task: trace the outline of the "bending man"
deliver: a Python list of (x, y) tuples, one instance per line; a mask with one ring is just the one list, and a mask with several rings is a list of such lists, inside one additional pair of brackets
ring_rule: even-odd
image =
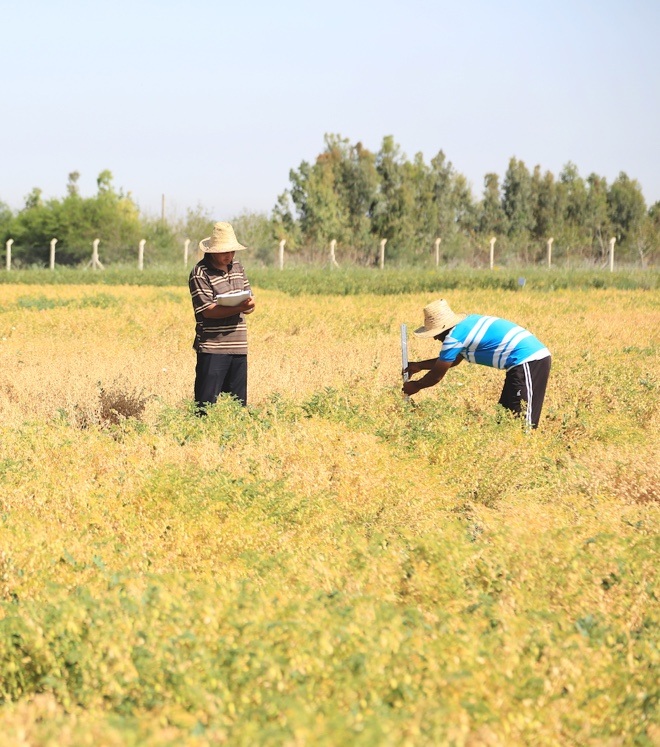
[(428, 372), (419, 380), (406, 382), (402, 388), (406, 394), (413, 395), (422, 389), (438, 384), (449, 369), (459, 364), (462, 360), (505, 370), (506, 374), (499, 404), (517, 414), (523, 411), (523, 401), (527, 403), (525, 415), (527, 423), (534, 428), (538, 426), (551, 365), (551, 355), (549, 350), (527, 330), (509, 321), (492, 316), (457, 314), (453, 312), (446, 301), (441, 299), (433, 302), (424, 308), (424, 325), (413, 332), (420, 337), (431, 337), (443, 343), (438, 358), (410, 363), (406, 371), (411, 375), (424, 371)]

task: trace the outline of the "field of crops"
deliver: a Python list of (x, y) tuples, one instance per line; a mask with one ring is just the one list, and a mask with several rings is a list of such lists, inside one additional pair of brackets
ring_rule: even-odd
[[(659, 745), (658, 684), (660, 617), (657, 582), (660, 485), (660, 294), (655, 283), (633, 287), (456, 287), (443, 292), (319, 292), (300, 284), (292, 294), (265, 279), (255, 290), (258, 310), (249, 318), (250, 356), (249, 409), (222, 400), (204, 420), (194, 416), (190, 402), (194, 370), (192, 309), (185, 285), (31, 284), (25, 281), (0, 284), (0, 731), (2, 745), (412, 745), (598, 745)], [(553, 352), (553, 368), (540, 429), (532, 434), (496, 407), (503, 373), (465, 364), (407, 404), (400, 395), (399, 325), (420, 326), (423, 306), (442, 294), (456, 310), (501, 315), (530, 328)], [(410, 338), (410, 359), (432, 357), (438, 343)]]

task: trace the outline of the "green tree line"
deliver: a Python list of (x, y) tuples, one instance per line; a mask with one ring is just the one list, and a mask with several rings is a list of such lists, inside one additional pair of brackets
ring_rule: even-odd
[(103, 261), (117, 262), (134, 261), (140, 240), (147, 239), (149, 256), (156, 261), (168, 261), (173, 259), (175, 245), (183, 246), (182, 236), (190, 231), (197, 235), (208, 229), (212, 222), (200, 209), (188, 210), (186, 219), (175, 224), (142, 215), (131, 195), (115, 189), (111, 172), (105, 169), (97, 178), (97, 193), (91, 197), (81, 197), (78, 185), (80, 174), (76, 172), (69, 173), (65, 196), (60, 199), (44, 200), (41, 189), (35, 187), (25, 199), (24, 207), (14, 214), (6, 205), (0, 202), (0, 233), (4, 250), (7, 239), (12, 238), (12, 264), (18, 267), (44, 264), (48, 262), (50, 241), (54, 237), (58, 239), (56, 250), (58, 265), (77, 265), (90, 260), (92, 243), (97, 237), (101, 240), (100, 251)]
[(528, 262), (543, 262), (547, 255), (547, 240), (553, 238), (553, 257), (558, 260), (600, 263), (607, 260), (610, 239), (615, 237), (618, 258), (646, 265), (660, 259), (660, 202), (648, 208), (639, 183), (623, 172), (609, 185), (604, 177), (591, 173), (585, 180), (571, 161), (565, 165), (558, 177), (536, 165), (531, 171), (522, 160), (512, 157), (503, 178), (494, 173), (485, 174), (481, 198), (475, 198), (465, 177), (456, 170), (441, 150), (427, 163), (420, 152), (410, 161), (390, 135), (384, 138), (379, 151), (375, 153), (338, 135), (325, 135), (325, 148), (312, 165), (304, 160), (298, 168), (290, 171), (290, 187), (280, 196), (272, 215), (277, 237), (287, 239), (287, 245), (304, 249), (326, 246), (331, 239), (367, 263), (375, 262), (379, 239), (387, 239), (388, 258), (428, 261), (436, 238), (441, 238), (443, 261), (483, 262), (491, 238), (496, 237), (498, 254), (509, 259)]
[(409, 161), (391, 135), (384, 138), (378, 152), (371, 152), (361, 144), (333, 134), (324, 137), (324, 147), (313, 163), (304, 161), (289, 173), (289, 185), (278, 198), (271, 214), (249, 212), (236, 216), (209, 216), (201, 206), (188, 209), (183, 219), (169, 220), (143, 215), (131, 195), (115, 188), (111, 171), (104, 171), (97, 177), (97, 193), (90, 197), (80, 196), (78, 171), (69, 174), (64, 198), (45, 200), (39, 187), (32, 190), (17, 213), (0, 201), (0, 236), (3, 253), (7, 239), (13, 239), (12, 258), (18, 267), (47, 264), (50, 239), (57, 237), (57, 264), (77, 265), (89, 261), (93, 239), (100, 238), (103, 262), (134, 262), (140, 240), (147, 239), (147, 262), (179, 261), (185, 239), (190, 239), (193, 252), (199, 239), (209, 234), (215, 219), (230, 218), (242, 242), (255, 249), (257, 258), (265, 263), (274, 262), (276, 242), (285, 239), (287, 251), (309, 260), (325, 259), (331, 239), (336, 241), (338, 259), (368, 266), (376, 262), (380, 240), (387, 239), (387, 262), (429, 263), (435, 240), (440, 237), (442, 262), (480, 264), (487, 260), (490, 239), (496, 237), (498, 258), (509, 262), (544, 263), (548, 238), (553, 238), (553, 260), (562, 263), (605, 263), (611, 237), (616, 239), (617, 260), (646, 266), (660, 260), (660, 203), (647, 207), (640, 185), (623, 172), (610, 184), (594, 172), (583, 179), (574, 163), (567, 163), (557, 177), (536, 165), (531, 171), (524, 162), (512, 156), (503, 178), (494, 173), (485, 174), (481, 195), (475, 197), (465, 176), (459, 173), (441, 150), (427, 163), (420, 152)]

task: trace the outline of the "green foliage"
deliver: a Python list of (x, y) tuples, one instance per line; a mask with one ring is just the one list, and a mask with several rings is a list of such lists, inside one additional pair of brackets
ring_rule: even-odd
[(530, 234), (534, 226), (533, 206), (532, 183), (531, 175), (522, 161), (512, 158), (506, 173), (503, 186), (502, 208), (508, 219), (508, 230), (510, 235), (518, 237)]
[(278, 196), (276, 204), (272, 211), (271, 220), (273, 235), (278, 242), (282, 240), (286, 241), (291, 249), (295, 250), (299, 246), (300, 228), (293, 214), (294, 209), (290, 191), (286, 190)]
[(373, 266), (378, 263), (380, 241), (386, 239), (386, 261), (425, 265), (439, 237), (443, 262), (482, 266), (488, 263), (488, 242), (495, 236), (498, 264), (545, 263), (547, 240), (553, 238), (553, 261), (566, 267), (607, 264), (610, 238), (616, 237), (616, 261), (645, 266), (656, 263), (660, 252), (660, 226), (653, 208), (648, 211), (639, 183), (622, 172), (611, 185), (595, 172), (583, 180), (575, 163), (567, 162), (557, 177), (536, 165), (531, 172), (523, 161), (512, 157), (502, 180), (496, 172), (485, 174), (482, 196), (476, 198), (465, 176), (457, 172), (441, 149), (427, 164), (421, 152), (409, 160), (391, 135), (385, 136), (377, 153), (338, 134), (325, 134), (323, 151), (310, 163), (304, 161), (289, 173), (289, 186), (278, 197), (270, 215), (247, 211), (235, 216), (210, 216), (201, 205), (187, 211), (184, 219), (168, 219), (142, 214), (130, 195), (114, 189), (111, 171), (103, 170), (97, 178), (97, 195), (88, 198), (80, 196), (77, 171), (69, 174), (65, 198), (46, 200), (37, 186), (25, 198), (25, 207), (15, 215), (0, 201), (0, 241), (14, 239), (12, 263), (15, 268), (47, 265), (51, 238), (58, 238), (56, 264), (68, 266), (89, 262), (93, 239), (100, 238), (100, 259), (106, 264), (136, 262), (139, 242), (145, 239), (145, 266), (177, 261), (187, 240), (193, 257), (200, 239), (209, 235), (216, 219), (230, 219), (241, 241), (253, 249), (259, 262), (269, 266), (275, 263), (277, 243), (285, 239), (287, 255), (308, 262), (327, 261), (329, 243), (335, 240), (338, 263)]
[(639, 235), (646, 212), (645, 201), (638, 182), (630, 178), (622, 171), (612, 185), (607, 197), (610, 219), (618, 242), (625, 244)]
[(484, 185), (484, 196), (480, 207), (479, 216), (479, 229), (481, 233), (489, 238), (499, 236), (507, 232), (508, 228), (507, 217), (503, 207), (500, 192), (498, 174), (490, 173), (485, 176)]
[[(88, 308), (100, 308), (105, 309), (114, 307), (118, 303), (116, 298), (107, 294), (99, 293), (90, 296), (86, 296), (76, 300), (64, 299), (55, 299), (38, 296), (23, 296), (18, 299), (17, 306), (22, 309), (43, 310), (63, 307), (67, 307), (75, 309)], [(11, 307), (5, 307), (5, 311)]]
[[(423, 292), (434, 293), (454, 289), (498, 289), (516, 292), (535, 290), (549, 291), (572, 288), (593, 289), (615, 288), (626, 289), (657, 289), (660, 284), (660, 272), (654, 269), (609, 271), (524, 268), (492, 271), (483, 269), (389, 268), (382, 270), (356, 267), (331, 270), (317, 266), (287, 268), (283, 271), (270, 267), (252, 266), (245, 260), (251, 282), (255, 288), (280, 290), (291, 295), (311, 294), (352, 295), (367, 293), (382, 295), (395, 295)], [(66, 268), (58, 268), (54, 271), (41, 269), (0, 272), (0, 284), (5, 283), (32, 285), (82, 285), (185, 286), (189, 271), (181, 265), (166, 265), (146, 267), (141, 273), (133, 266), (114, 265), (103, 271)], [(521, 291), (519, 280), (521, 272), (525, 272), (525, 290)]]
[(511, 158), (501, 188), (498, 174), (486, 174), (482, 199), (476, 204), (464, 176), (456, 173), (441, 150), (428, 166), (419, 152), (410, 162), (390, 135), (384, 138), (380, 149), (374, 156), (359, 143), (354, 146), (337, 135), (325, 137), (325, 149), (312, 165), (305, 162), (290, 172), (291, 188), (280, 197), (272, 216), (276, 235), (317, 254), (333, 239), (337, 240), (343, 256), (357, 255), (359, 263), (375, 264), (379, 240), (387, 239), (387, 259), (414, 262), (428, 251), (438, 236), (442, 239), (443, 257), (482, 263), (484, 248), (491, 237), (498, 238), (498, 256), (507, 261), (539, 262), (545, 260), (545, 241), (554, 238), (554, 260), (567, 264), (586, 261), (603, 263), (611, 235), (617, 236), (619, 257), (631, 262), (638, 255), (643, 264), (656, 255), (660, 241), (660, 233), (654, 223), (645, 219), (646, 209), (639, 185), (622, 174), (610, 188), (604, 178), (592, 173), (585, 182), (574, 163), (567, 162), (558, 178), (536, 166), (532, 174), (521, 160)]
[(258, 254), (260, 250), (272, 250), (273, 242), (272, 226), (268, 216), (264, 213), (257, 213), (245, 211), (238, 215), (231, 217), (230, 220), (240, 244), (241, 243)]
[(420, 177), (420, 172), (423, 167), (419, 162), (415, 166), (409, 163), (391, 135), (384, 138), (376, 160), (376, 166), (380, 179), (378, 198), (373, 211), (373, 232), (375, 237), (388, 240), (390, 245), (388, 255), (395, 258), (400, 255), (401, 250), (407, 248), (414, 229), (413, 217), (414, 199), (414, 180)]
[(112, 174), (107, 170), (98, 175), (98, 194), (91, 198), (83, 198), (78, 194), (76, 172), (70, 175), (67, 190), (67, 196), (60, 200), (54, 199), (44, 202), (37, 187), (26, 197), (25, 206), (15, 217), (5, 233), (10, 233), (15, 242), (12, 248), (12, 259), (16, 267), (48, 264), (50, 240), (57, 237), (56, 253), (57, 263), (66, 265), (80, 263), (90, 258), (92, 242), (97, 238), (101, 239), (100, 252), (105, 260), (120, 261), (136, 254), (136, 248), (142, 235), (138, 208), (129, 196), (116, 192), (112, 185)]
[(549, 171), (544, 174), (541, 173), (541, 168), (537, 165), (534, 169), (531, 179), (531, 195), (533, 214), (533, 227), (532, 236), (536, 239), (546, 239), (552, 236), (558, 222), (558, 199), (554, 175)]
[(591, 174), (587, 180), (588, 187), (587, 202), (587, 226), (591, 235), (591, 243), (595, 256), (604, 259), (607, 253), (608, 239), (612, 234), (611, 222), (608, 212), (608, 186), (605, 179), (595, 174)]
[[(56, 482), (50, 499), (58, 527), (56, 539), (14, 509), (3, 514), (0, 532), (13, 540), (0, 552), (0, 701), (7, 730), (24, 728), (16, 713), (50, 713), (30, 726), (37, 741), (78, 744), (94, 729), (99, 743), (188, 743), (280, 744), (294, 740), (325, 744), (450, 744), (488, 735), (490, 743), (571, 744), (629, 734), (652, 736), (657, 699), (654, 670), (659, 619), (652, 581), (657, 548), (652, 507), (621, 505), (605, 488), (578, 498), (572, 493), (580, 478), (579, 454), (569, 455), (562, 430), (526, 435), (517, 420), (482, 414), (477, 427), (440, 400), (426, 400), (413, 409), (395, 392), (348, 388), (320, 391), (301, 404), (279, 400), (246, 410), (229, 401), (217, 403), (204, 421), (183, 410), (163, 412), (158, 424), (122, 434), (60, 425), (23, 426), (20, 433), (22, 447), (35, 455), (34, 472), (54, 440), (64, 461), (99, 450), (122, 473), (97, 476), (84, 495), (68, 496)], [(290, 462), (290, 431), (310, 437), (316, 427), (335, 436), (333, 475), (342, 474), (341, 451), (354, 461), (359, 437), (377, 440), (387, 455), (388, 483), (364, 492), (353, 508), (325, 480), (299, 482)], [(268, 436), (280, 450), (237, 474), (230, 466), (246, 450), (253, 449)], [(136, 458), (146, 441), (148, 452), (191, 449), (172, 462)], [(4, 462), (0, 482), (6, 488), (22, 471)], [(414, 481), (416, 470), (442, 478), (434, 486)], [(598, 435), (592, 430), (580, 439), (582, 449)], [(181, 440), (183, 429), (196, 436)]]
[(13, 217), (12, 212), (8, 205), (0, 200), (0, 237), (5, 237), (5, 240), (10, 237), (10, 228)]
[[(386, 252), (389, 259), (418, 257), (442, 233), (445, 256), (451, 256), (460, 244), (457, 238), (461, 231), (469, 229), (474, 219), (474, 202), (465, 178), (455, 172), (441, 150), (427, 166), (420, 153), (410, 163), (390, 135), (385, 137), (378, 152), (374, 155), (359, 142), (355, 145), (337, 135), (326, 135), (324, 151), (312, 166), (304, 161), (298, 169), (290, 172), (291, 188), (279, 198), (273, 217), (277, 235), (287, 239), (293, 238), (294, 246), (320, 249), (333, 239), (338, 241), (338, 259), (351, 259), (366, 264), (376, 264), (379, 241), (385, 238), (388, 242)], [(295, 218), (288, 200), (289, 195), (297, 214)]]
[[(354, 295), (365, 293), (380, 295), (397, 295), (422, 292), (434, 294), (453, 289), (496, 289), (521, 293), (519, 282), (520, 271), (492, 272), (485, 270), (439, 270), (397, 269), (378, 271), (361, 268), (331, 271), (320, 269), (292, 269), (284, 272), (255, 268), (250, 271), (251, 282), (258, 288), (278, 289), (292, 295), (313, 294)], [(656, 271), (623, 271), (615, 273), (588, 271), (549, 271), (525, 271), (526, 290), (551, 291), (570, 288), (590, 288), (657, 289), (660, 283), (660, 273)]]
[[(325, 135), (325, 151), (320, 154), (313, 165), (303, 162), (297, 170), (291, 170), (290, 175), (291, 184), (290, 195), (299, 217), (300, 230), (305, 242), (312, 244), (327, 244), (332, 238), (343, 245), (363, 247), (371, 242), (371, 214), (377, 193), (378, 177), (375, 166), (375, 157), (359, 143), (353, 146), (347, 140), (335, 135)], [(278, 202), (275, 217), (282, 238), (293, 239), (291, 227), (293, 219), (283, 195)]]

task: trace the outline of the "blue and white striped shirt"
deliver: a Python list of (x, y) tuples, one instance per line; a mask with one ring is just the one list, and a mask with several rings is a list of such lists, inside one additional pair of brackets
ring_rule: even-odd
[(551, 353), (540, 341), (524, 328), (509, 321), (496, 317), (473, 314), (468, 316), (456, 325), (445, 339), (439, 355), (440, 360), (452, 362), (460, 355), (467, 361), (500, 369), (508, 370), (523, 363), (548, 357)]

